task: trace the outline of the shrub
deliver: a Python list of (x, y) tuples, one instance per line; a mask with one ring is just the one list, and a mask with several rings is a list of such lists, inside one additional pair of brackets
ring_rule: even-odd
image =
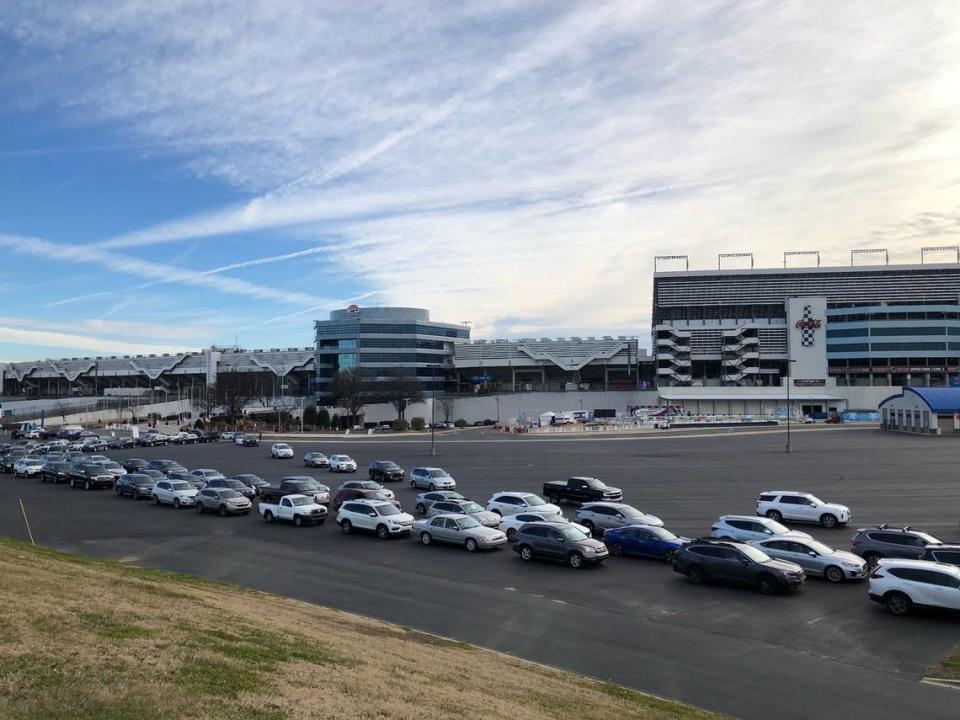
[(407, 420), (403, 418), (399, 418), (392, 423), (393, 430), (399, 432), (406, 431), (410, 429), (410, 424)]
[(459, 428), (463, 428), (467, 426), (467, 422), (465, 419), (462, 418), (458, 419), (454, 422), (455, 427)]
[(338, 414), (334, 413), (331, 417), (330, 421), (330, 425), (332, 429), (340, 429), (341, 422)]
[(410, 427), (415, 431), (422, 431), (426, 428), (426, 423), (424, 418), (419, 416), (413, 418), (410, 423)]
[(326, 429), (330, 427), (331, 423), (331, 419), (330, 414), (326, 408), (322, 408), (318, 413), (317, 418), (317, 423), (321, 428)]

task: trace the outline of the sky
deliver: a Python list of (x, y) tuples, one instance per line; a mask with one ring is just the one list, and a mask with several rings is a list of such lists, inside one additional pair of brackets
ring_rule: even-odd
[(0, 20), (0, 361), (127, 353), (174, 352), (235, 343), (248, 348), (311, 346), (313, 321), (349, 304), (426, 307), (434, 320), (470, 323), (475, 338), (649, 334), (654, 256), (689, 255), (691, 270), (716, 267), (718, 253), (753, 252), (756, 267), (782, 267), (784, 251), (819, 250), (823, 265), (849, 265), (851, 249), (887, 248), (892, 262), (918, 262), (921, 247), (960, 244), (960, 9), (955, 2), (615, 2), (390, 0), (383, 2), (117, 0), (110, 2), (7, 0)]

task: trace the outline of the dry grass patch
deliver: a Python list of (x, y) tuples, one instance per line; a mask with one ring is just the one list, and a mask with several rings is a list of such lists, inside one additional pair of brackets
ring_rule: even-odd
[(0, 711), (10, 719), (131, 720), (176, 718), (262, 720), (330, 718), (416, 720), (481, 717), (485, 720), (533, 720), (575, 717), (581, 720), (627, 720), (716, 718), (712, 714), (431, 635), (284, 598), (181, 575), (85, 559), (0, 538), (0, 602), (6, 611), (0, 621)]

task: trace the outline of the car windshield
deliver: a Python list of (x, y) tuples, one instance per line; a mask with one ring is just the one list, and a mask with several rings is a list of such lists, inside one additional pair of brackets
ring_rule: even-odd
[(245, 484), (239, 481), (235, 480), (226, 480), (225, 483), (226, 487), (230, 488), (234, 490), (242, 490), (248, 488)]
[(313, 503), (309, 498), (301, 497), (296, 498), (292, 498), (291, 502), (294, 506), (298, 506), (309, 505)]
[(278, 444), (274, 446), (278, 449), (290, 449), (290, 446), (285, 444)]
[(482, 506), (475, 502), (466, 502), (461, 505), (463, 512), (470, 514), (480, 512), (484, 510)]
[(738, 549), (751, 560), (760, 563), (769, 561), (770, 557), (758, 549), (752, 546), (742, 545)]
[(558, 530), (566, 540), (577, 542), (578, 541), (586, 540), (587, 536), (583, 533), (575, 528), (571, 527), (558, 528)]
[(786, 533), (790, 532), (788, 528), (780, 523), (768, 519), (765, 526), (775, 534), (779, 534)]
[(824, 505), (828, 503), (826, 503), (817, 497), (812, 495), (809, 495), (807, 499), (818, 505)]
[(626, 517), (634, 518), (638, 518), (643, 517), (644, 514), (640, 511), (630, 506), (623, 506), (618, 508), (619, 512), (620, 512)]
[(915, 535), (924, 541), (927, 545), (939, 545), (944, 544), (940, 540), (932, 536), (925, 533), (919, 532), (915, 532)]
[(430, 477), (434, 478), (447, 477), (448, 473), (442, 470), (437, 469), (435, 470), (430, 470), (429, 473)]
[(524, 499), (528, 506), (536, 506), (547, 505), (546, 501), (538, 496), (534, 495), (528, 495)]
[(655, 536), (662, 540), (672, 540), (677, 539), (677, 536), (671, 532), (662, 528), (651, 528), (651, 530)]
[(401, 514), (401, 511), (393, 505), (381, 505), (376, 508), (379, 515), (384, 516), (389, 516)]
[(387, 469), (397, 469), (398, 465), (391, 461), (381, 461), (380, 464), (382, 468)]
[(138, 485), (154, 485), (154, 480), (149, 477), (144, 476), (142, 477), (138, 477), (133, 480)]
[(115, 470), (122, 469), (118, 463), (114, 462), (102, 463), (102, 466), (106, 469)]
[(265, 482), (258, 476), (249, 474), (236, 475), (237, 479), (243, 482), (248, 483), (261, 483)]
[(803, 544), (807, 547), (821, 555), (829, 555), (833, 553), (834, 549), (816, 540), (806, 540)]
[(376, 491), (371, 497), (374, 499), (384, 501), (391, 501), (391, 499), (385, 492), (381, 491)]
[(177, 491), (183, 491), (191, 489), (193, 487), (189, 483), (183, 482), (175, 482), (171, 484), (172, 490)]
[(221, 498), (229, 499), (233, 499), (242, 497), (242, 495), (235, 490), (231, 489), (225, 489), (218, 492)]
[(480, 523), (474, 518), (467, 517), (456, 520), (457, 525), (462, 529), (467, 529), (479, 527)]
[(300, 479), (296, 480), (292, 480), (288, 481), (300, 490), (307, 490), (314, 491), (320, 489), (320, 485), (315, 480), (309, 479)]
[(591, 489), (602, 489), (605, 487), (603, 483), (595, 478), (582, 478), (583, 482)]
[(380, 485), (375, 482), (367, 481), (360, 481), (357, 486), (364, 489), (368, 489), (377, 490), (381, 489)]

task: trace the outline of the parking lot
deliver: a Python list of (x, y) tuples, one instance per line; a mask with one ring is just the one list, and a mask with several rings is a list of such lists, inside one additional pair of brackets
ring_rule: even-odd
[[(941, 655), (960, 642), (960, 621), (936, 613), (896, 619), (868, 600), (865, 583), (834, 586), (814, 578), (796, 595), (767, 597), (736, 587), (690, 585), (667, 564), (629, 558), (611, 558), (600, 567), (577, 571), (560, 565), (523, 563), (509, 547), (487, 554), (469, 554), (455, 547), (423, 546), (414, 540), (342, 535), (333, 522), (308, 529), (265, 523), (257, 516), (222, 518), (117, 498), (109, 491), (86, 492), (7, 476), (0, 478), (0, 533), (27, 539), (18, 499), (22, 497), (38, 544), (90, 555), (214, 578), (392, 621), (743, 717), (808, 718), (827, 711), (854, 717), (956, 718), (959, 694), (918, 682)], [(868, 523), (912, 524), (946, 540), (960, 539), (960, 488), (955, 475), (960, 448), (950, 439), (885, 434), (873, 429), (819, 426), (795, 430), (792, 455), (783, 453), (784, 435), (778, 429), (575, 439), (508, 438), (492, 431), (471, 430), (437, 438), (438, 457), (430, 458), (428, 441), (384, 437), (296, 442), (296, 460), (270, 460), (268, 442), (255, 449), (224, 444), (109, 451), (110, 457), (172, 458), (191, 468), (211, 466), (227, 474), (254, 473), (271, 482), (289, 474), (309, 474), (333, 488), (348, 477), (304, 468), (300, 459), (308, 450), (351, 454), (363, 475), (372, 460), (391, 458), (406, 468), (436, 464), (451, 472), (463, 494), (483, 504), (497, 490), (540, 491), (543, 481), (590, 474), (624, 489), (624, 501), (662, 518), (667, 528), (692, 538), (709, 533), (711, 522), (723, 513), (752, 513), (760, 490), (804, 489), (852, 507), (853, 525), (835, 530), (800, 527), (826, 543), (847, 550), (855, 528)], [(405, 485), (391, 487), (410, 513), (416, 491)]]

